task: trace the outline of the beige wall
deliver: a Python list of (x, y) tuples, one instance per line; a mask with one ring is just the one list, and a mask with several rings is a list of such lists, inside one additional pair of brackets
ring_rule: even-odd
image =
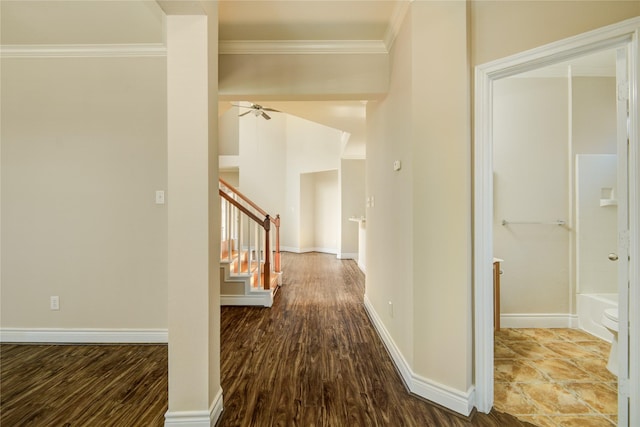
[(383, 96), (388, 86), (388, 56), (384, 54), (323, 54), (319, 55), (291, 54), (267, 55), (269, 54), (245, 55), (224, 54), (220, 56), (220, 95), (226, 99), (266, 99), (285, 100), (308, 99), (342, 99), (357, 100)]
[[(413, 178), (412, 173), (414, 159), (411, 152), (411, 125), (413, 114), (411, 99), (412, 88), (412, 22), (410, 14), (405, 19), (390, 55), (391, 74), (388, 95), (383, 101), (367, 103), (367, 155), (366, 184), (367, 198), (373, 197), (373, 205), (366, 209), (367, 224), (366, 259), (367, 264), (366, 285), (366, 296), (409, 365), (413, 363), (413, 318), (414, 302), (412, 240), (413, 227), (412, 194)], [(393, 172), (393, 163), (395, 159), (403, 161), (403, 169), (398, 172)], [(387, 308), (390, 301), (393, 305), (393, 313)]]
[(526, 50), (635, 17), (640, 15), (640, 2), (623, 0), (567, 1), (541, 1), (533, 0), (513, 1), (471, 0), (471, 62), (475, 65), (481, 64)]
[[(638, 15), (640, 4), (628, 2), (473, 2), (413, 2), (390, 55), (391, 74), (388, 95), (382, 102), (370, 102), (367, 111), (367, 196), (375, 196), (375, 206), (367, 210), (367, 296), (403, 357), (417, 375), (466, 393), (472, 382), (472, 262), (470, 253), (472, 246), (470, 107), (472, 96), (469, 86), (471, 65), (483, 63)], [(395, 174), (391, 166), (394, 159), (403, 160), (403, 170)], [(388, 308), (389, 300), (394, 304), (393, 316)]]
[[(167, 190), (166, 99), (166, 67), (164, 58), (60, 58), (32, 59), (2, 59), (2, 122), (1, 139), (2, 161), (2, 328), (167, 328), (167, 205), (155, 205), (155, 190)], [(50, 311), (48, 298), (53, 295), (60, 296), (60, 311)]]

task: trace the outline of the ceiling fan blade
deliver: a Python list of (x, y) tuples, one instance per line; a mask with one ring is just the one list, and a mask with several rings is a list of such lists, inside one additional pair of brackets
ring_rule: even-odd
[(263, 107), (265, 108), (262, 108), (263, 111), (276, 112), (282, 112), (280, 111), (275, 109), (269, 108)]
[(262, 118), (263, 116), (266, 120), (270, 120), (272, 118), (263, 111), (262, 114)]
[(252, 112), (253, 111), (248, 111), (246, 112), (245, 112), (239, 115), (239, 117), (242, 117)]

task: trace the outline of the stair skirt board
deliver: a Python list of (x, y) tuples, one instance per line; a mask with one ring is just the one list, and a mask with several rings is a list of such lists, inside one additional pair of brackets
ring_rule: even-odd
[(157, 343), (168, 343), (168, 333), (167, 329), (102, 329), (80, 328), (0, 328), (0, 342), (7, 343), (73, 343), (77, 344), (132, 343), (140, 344)]
[(271, 307), (273, 304), (273, 296), (274, 292), (265, 292), (260, 295), (220, 295), (220, 306), (256, 306)]
[(165, 415), (165, 422), (164, 426), (169, 427), (211, 427), (215, 426), (223, 411), (223, 395), (221, 387), (215, 397), (208, 411), (207, 410), (199, 411), (168, 411)]
[(475, 406), (475, 387), (471, 386), (466, 392), (462, 392), (418, 375), (414, 373), (387, 330), (381, 320), (367, 296), (365, 294), (364, 301), (365, 309), (373, 325), (388, 351), (403, 381), (408, 389), (411, 393), (428, 400), (465, 416), (469, 416)]

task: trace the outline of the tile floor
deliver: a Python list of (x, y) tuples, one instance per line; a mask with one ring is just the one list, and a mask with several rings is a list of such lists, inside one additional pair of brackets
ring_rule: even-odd
[(581, 330), (573, 329), (502, 329), (495, 334), (495, 388), (494, 405), (497, 410), (506, 412), (540, 427), (612, 427), (617, 425), (617, 379), (606, 368), (610, 344)]

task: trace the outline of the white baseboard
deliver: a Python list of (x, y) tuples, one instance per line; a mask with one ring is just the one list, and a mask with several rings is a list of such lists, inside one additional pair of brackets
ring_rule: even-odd
[(469, 416), (475, 405), (475, 389), (472, 385), (465, 393), (421, 376), (414, 373), (382, 322), (372, 305), (367, 296), (365, 294), (364, 303), (367, 312), (376, 330), (381, 338), (402, 378), (405, 384), (411, 393), (431, 401), (465, 416)]
[(524, 314), (501, 314), (500, 319), (500, 324), (501, 328), (578, 328), (578, 316), (571, 314), (554, 313), (550, 314), (542, 313), (528, 313)]
[(214, 427), (218, 420), (223, 410), (223, 400), (222, 389), (220, 388), (208, 411), (168, 411), (165, 415), (165, 427)]
[(165, 329), (101, 329), (79, 328), (0, 328), (0, 342), (31, 343), (143, 343), (168, 343), (168, 331)]
[(359, 264), (357, 264), (361, 271), (366, 274), (366, 269), (365, 265), (359, 262), (357, 263)]
[(337, 255), (338, 253), (336, 249), (334, 248), (309, 247), (302, 248), (296, 247), (281, 246), (281, 251), (287, 252), (298, 253), (320, 252), (323, 253), (333, 254)]
[(252, 295), (220, 295), (220, 306), (256, 306), (271, 307), (273, 303), (273, 294), (270, 292), (264, 292), (264, 294)]
[(350, 259), (357, 260), (358, 258), (358, 253), (338, 253), (337, 256), (338, 259)]

